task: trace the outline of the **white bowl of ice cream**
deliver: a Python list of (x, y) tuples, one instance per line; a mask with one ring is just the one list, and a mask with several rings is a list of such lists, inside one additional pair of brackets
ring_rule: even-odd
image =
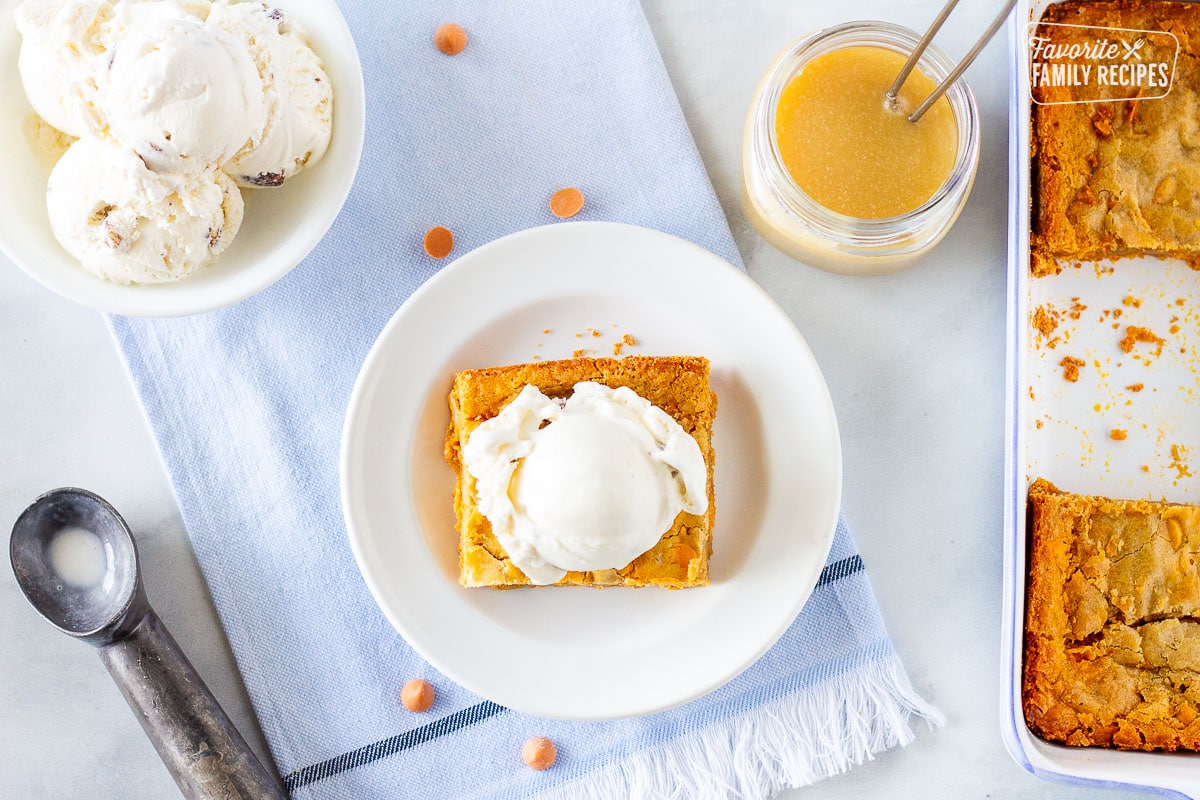
[[(38, 84), (52, 84), (72, 67), (75, 49), (23, 48), (14, 13), (21, 0), (0, 0), (0, 186), (6, 187), (6, 213), (0, 216), (0, 249), (35, 280), (70, 300), (109, 312), (138, 316), (173, 316), (202, 312), (233, 303), (269, 286), (302, 261), (329, 229), (348, 195), (361, 156), (365, 94), (354, 40), (333, 0), (282, 0), (278, 9), (255, 2), (162, 1), (41, 0), (48, 39), (63, 39), (63, 26), (76, 28), (79, 40), (101, 49), (104, 79), (86, 84), (67, 101)], [(288, 34), (264, 46), (262, 30), (281, 23)], [(320, 60), (314, 65), (303, 52), (293, 52), (305, 39)], [(262, 87), (252, 78), (271, 74), (279, 85)], [(59, 127), (80, 138), (59, 135)]]

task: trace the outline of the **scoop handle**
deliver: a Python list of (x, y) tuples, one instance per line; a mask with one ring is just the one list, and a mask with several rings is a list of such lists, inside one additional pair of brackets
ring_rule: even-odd
[(286, 800), (287, 795), (249, 747), (154, 611), (150, 611), (129, 635), (99, 651), (102, 660), (187, 800)]

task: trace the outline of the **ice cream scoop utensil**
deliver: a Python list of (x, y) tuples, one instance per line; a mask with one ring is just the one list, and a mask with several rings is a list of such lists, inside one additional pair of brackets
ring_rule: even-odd
[(147, 601), (141, 579), (136, 546), (125, 520), (101, 497), (82, 489), (60, 488), (39, 496), (16, 520), (10, 541), (10, 559), (19, 587), (41, 616), (65, 633), (94, 646), (185, 797), (191, 800), (283, 800), (287, 796), (243, 739)]

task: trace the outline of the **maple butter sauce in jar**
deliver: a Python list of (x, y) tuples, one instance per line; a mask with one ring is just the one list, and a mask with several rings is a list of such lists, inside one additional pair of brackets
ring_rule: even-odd
[(757, 91), (746, 124), (743, 154), (743, 202), (748, 218), (764, 239), (788, 256), (817, 268), (848, 274), (884, 274), (910, 267), (941, 240), (958, 216), (970, 192), (978, 164), (979, 124), (974, 98), (962, 77), (914, 123), (907, 118), (955, 67), (945, 54), (930, 45), (891, 103), (885, 95), (920, 39), (916, 32), (883, 22), (855, 22), (827, 29), (793, 43), (773, 62)]

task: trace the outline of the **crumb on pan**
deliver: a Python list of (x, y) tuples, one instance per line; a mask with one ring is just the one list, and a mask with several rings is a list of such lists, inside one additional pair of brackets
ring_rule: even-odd
[(1125, 337), (1120, 340), (1119, 345), (1122, 351), (1130, 354), (1138, 343), (1155, 344), (1154, 357), (1161, 356), (1165, 340), (1158, 336), (1152, 331), (1147, 328), (1136, 326), (1126, 326)]
[(1168, 469), (1173, 469), (1177, 472), (1176, 480), (1193, 476), (1185, 459), (1186, 457), (1186, 448), (1178, 444), (1172, 444), (1170, 451), (1172, 460), (1168, 465)]
[(1084, 360), (1069, 356), (1066, 356), (1060, 362), (1060, 366), (1063, 367), (1063, 377), (1066, 381), (1074, 383), (1078, 381), (1080, 373), (1080, 368), (1087, 366)]

